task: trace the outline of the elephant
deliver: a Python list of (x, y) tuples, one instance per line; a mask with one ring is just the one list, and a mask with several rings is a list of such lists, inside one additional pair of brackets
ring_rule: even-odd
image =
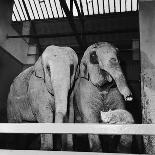
[[(112, 110), (110, 109), (109, 111), (105, 112), (101, 111), (101, 119), (104, 124), (134, 124), (135, 122), (133, 117), (131, 113), (126, 110), (120, 109)], [(127, 153), (131, 152), (131, 148), (133, 140), (133, 136), (131, 135), (122, 135), (120, 136), (111, 136), (112, 142), (110, 146), (110, 147), (112, 146), (114, 147), (116, 152), (122, 153), (123, 152)], [(119, 137), (118, 139), (117, 137), (118, 137)], [(116, 141), (116, 137), (117, 139)]]
[[(34, 65), (28, 68), (19, 74), (14, 80), (11, 85), (10, 90), (8, 97), (7, 104), (7, 112), (8, 122), (11, 123), (33, 122), (46, 123), (62, 123), (65, 121), (68, 105), (68, 99), (70, 96), (70, 91), (74, 85), (74, 82), (76, 78), (79, 67), (78, 66), (78, 59), (77, 55), (73, 49), (69, 47), (61, 47), (52, 45), (47, 47), (39, 58)], [(53, 134), (41, 134), (41, 148), (39, 149), (46, 150), (53, 150)]]
[[(132, 94), (128, 86), (117, 56), (119, 50), (115, 46), (110, 43), (106, 42), (99, 42), (91, 45), (86, 49), (80, 63), (80, 71), (78, 80), (76, 81), (74, 89), (72, 95), (72, 104), (74, 105), (75, 117), (76, 122), (89, 123), (100, 123), (101, 119), (100, 112), (103, 111), (105, 112), (110, 110), (121, 109), (125, 109), (125, 101), (129, 102), (133, 100)], [(88, 135), (90, 150), (94, 152), (102, 152), (101, 142), (99, 136), (94, 134), (90, 134)]]

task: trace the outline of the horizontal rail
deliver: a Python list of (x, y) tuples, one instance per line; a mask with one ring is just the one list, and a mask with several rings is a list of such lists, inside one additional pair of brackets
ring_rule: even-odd
[(57, 134), (62, 133), (69, 134), (67, 133), (80, 134), (97, 134), (116, 135), (126, 134), (131, 135), (155, 135), (155, 124), (142, 124), (122, 125), (111, 125), (88, 123), (90, 124), (78, 123), (34, 123), (18, 123), (20, 124), (14, 123), (0, 123), (0, 133), (36, 133), (34, 134), (41, 133), (53, 133)]
[[(76, 152), (60, 151), (42, 151), (38, 150), (40, 151), (34, 150), (0, 150), (0, 154), (3, 155), (37, 155), (35, 154), (40, 155), (138, 155), (136, 154), (131, 154), (115, 153), (98, 153), (94, 152), (96, 153), (90, 152)], [(145, 155), (144, 153), (143, 155)]]

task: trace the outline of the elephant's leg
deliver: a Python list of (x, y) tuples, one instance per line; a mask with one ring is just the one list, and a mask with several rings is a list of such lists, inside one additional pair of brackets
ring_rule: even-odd
[[(50, 109), (47, 108), (46, 110), (46, 107), (43, 107), (42, 110), (39, 111), (39, 115), (36, 117), (38, 117), (37, 119), (39, 123), (52, 123), (53, 121), (53, 114)], [(53, 135), (51, 134), (41, 134), (41, 150), (53, 150)]]
[[(99, 137), (99, 135), (91, 134), (89, 134), (88, 137), (89, 141), (90, 149), (92, 152), (102, 152), (102, 148), (101, 143)], [(99, 123), (97, 115), (94, 113), (95, 112), (91, 110), (93, 109), (88, 109), (86, 113), (88, 115), (84, 118), (84, 122), (87, 123)]]
[(122, 153), (131, 153), (131, 148), (132, 150), (131, 146), (132, 147), (133, 136), (131, 135), (121, 135), (119, 144), (117, 148), (117, 152)]

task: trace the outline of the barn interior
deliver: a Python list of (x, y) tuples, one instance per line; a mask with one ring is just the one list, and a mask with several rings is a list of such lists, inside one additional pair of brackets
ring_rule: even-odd
[[(96, 42), (110, 42), (119, 49), (119, 57), (122, 69), (125, 75), (128, 84), (133, 94), (133, 103), (126, 104), (128, 110), (132, 113), (136, 124), (147, 123), (153, 123), (154, 118), (153, 103), (153, 97), (154, 89), (153, 91), (154, 75), (154, 43), (154, 18), (155, 14), (154, 10), (155, 4), (154, 0), (83, 0), (62, 0), (58, 1), (54, 0), (9, 0), (0, 0), (0, 67), (1, 71), (0, 84), (0, 123), (7, 123), (7, 113), (6, 111), (7, 99), (11, 84), (14, 78), (21, 72), (28, 67), (33, 65), (48, 45), (69, 46), (75, 50), (80, 60), (82, 57), (84, 52), (88, 46)], [(1, 134), (0, 147), (3, 149), (7, 148), (6, 144), (1, 141), (6, 141), (7, 135)], [(148, 93), (147, 91), (144, 87), (149, 87)], [(146, 68), (150, 71), (145, 72)]]

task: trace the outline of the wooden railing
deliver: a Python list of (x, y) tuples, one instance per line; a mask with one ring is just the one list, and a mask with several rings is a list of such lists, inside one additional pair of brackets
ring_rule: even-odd
[[(19, 124), (15, 123), (0, 123), (0, 133), (36, 133), (34, 134), (41, 133), (63, 133), (67, 134), (71, 133), (76, 134), (95, 134), (114, 135), (119, 135), (123, 134), (134, 135), (155, 135), (155, 124), (142, 124), (122, 125), (115, 125), (91, 124), (87, 124), (75, 123), (77, 124), (71, 123), (44, 123), (23, 123)], [(85, 152), (78, 152), (58, 151), (41, 151), (23, 150), (25, 151), (19, 150), (0, 150), (0, 155), (15, 155), (19, 154), (24, 155), (35, 155), (33, 154), (42, 155), (63, 155), (67, 154), (82, 155), (80, 154), (89, 155), (95, 155), (95, 154), (99, 155), (102, 153)], [(119, 153), (103, 153), (101, 154), (104, 155), (110, 155), (115, 154), (119, 155)]]

